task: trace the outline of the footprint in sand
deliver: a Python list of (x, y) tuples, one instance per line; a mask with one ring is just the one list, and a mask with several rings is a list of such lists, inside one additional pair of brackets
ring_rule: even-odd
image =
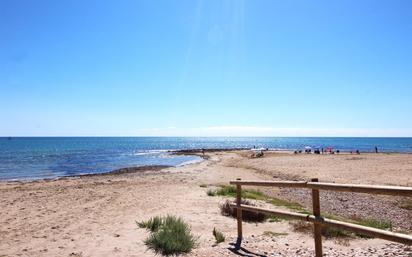
[(74, 252), (70, 254), (69, 253), (69, 257), (82, 257), (83, 256), (82, 252), (78, 253), (74, 253)]

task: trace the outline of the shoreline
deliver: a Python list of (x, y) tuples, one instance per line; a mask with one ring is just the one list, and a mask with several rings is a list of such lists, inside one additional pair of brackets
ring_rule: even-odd
[(87, 174), (71, 175), (63, 176), (52, 178), (27, 179), (17, 180), (0, 180), (0, 184), (4, 184), (19, 183), (19, 184), (26, 183), (45, 182), (63, 180), (76, 179), (92, 177), (117, 176), (116, 175), (130, 174), (144, 172), (156, 171), (160, 171), (164, 169), (175, 167), (179, 167), (180, 166), (158, 165), (143, 165), (145, 166), (127, 167), (113, 170), (108, 172), (96, 173)]
[[(142, 172), (151, 171), (160, 171), (163, 169), (175, 167), (181, 167), (202, 162), (208, 157), (196, 154), (183, 154), (181, 155), (193, 156), (197, 156), (203, 158), (200, 160), (195, 160), (187, 161), (177, 165), (161, 165), (157, 164), (149, 165), (136, 166), (124, 167), (105, 172), (89, 173), (80, 173), (76, 175), (72, 175), (58, 176), (51, 178), (33, 178), (11, 179), (0, 179), (0, 183), (10, 183), (14, 182), (19, 183), (28, 183), (38, 181), (51, 181), (65, 179), (69, 179), (86, 177), (103, 176), (126, 174)], [(171, 151), (170, 154), (174, 154)]]
[[(0, 184), (5, 183), (27, 183), (43, 181), (51, 181), (69, 179), (73, 179), (85, 177), (108, 176), (149, 171), (160, 171), (167, 168), (180, 167), (200, 163), (211, 158), (206, 154), (221, 153), (226, 153), (235, 152), (246, 153), (253, 150), (248, 148), (206, 148), (204, 149), (192, 149), (170, 150), (165, 150), (168, 154), (175, 155), (196, 156), (202, 158), (202, 160), (196, 161), (188, 161), (178, 165), (156, 165), (158, 164), (137, 166), (125, 167), (105, 172), (91, 173), (81, 173), (77, 175), (58, 176), (53, 178), (33, 178), (13, 179), (9, 180), (5, 179), (0, 179)], [(321, 154), (314, 154), (313, 152), (308, 154), (303, 152), (295, 154), (294, 150), (276, 149), (269, 149), (267, 150), (263, 150), (263, 153), (274, 154), (289, 154), (293, 156), (309, 156), (313, 155), (318, 156), (331, 156), (335, 155), (352, 156), (373, 155), (412, 155), (412, 152), (381, 152), (377, 153), (371, 152), (360, 152), (360, 154), (352, 153), (344, 151), (339, 153), (331, 154), (327, 153)]]

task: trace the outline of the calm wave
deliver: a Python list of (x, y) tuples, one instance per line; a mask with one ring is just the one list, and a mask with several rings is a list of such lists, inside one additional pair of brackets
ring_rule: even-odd
[(59, 138), (55, 137), (47, 138), (0, 138), (0, 179), (9, 180), (38, 179), (106, 172), (125, 167), (151, 165), (171, 165), (176, 166), (186, 163), (201, 160), (196, 156), (171, 155), (167, 150), (210, 148), (243, 148), (262, 147), (274, 149), (285, 149), (289, 150), (302, 149), (306, 146), (319, 147), (330, 147), (344, 151), (359, 150), (365, 152), (373, 152), (376, 145), (381, 152), (412, 152), (412, 138), (289, 138), (262, 138), (258, 137), (228, 138), (223, 137), (215, 138), (186, 138), (164, 137), (120, 137), (116, 138), (102, 137), (97, 138), (75, 137)]

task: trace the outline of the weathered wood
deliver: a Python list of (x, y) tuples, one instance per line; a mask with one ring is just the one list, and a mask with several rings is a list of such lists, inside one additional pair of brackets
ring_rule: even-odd
[[(237, 222), (238, 238), (239, 243), (242, 239), (242, 211), (240, 207), (241, 205), (241, 185), (239, 184), (235, 187), (237, 188), (236, 192), (236, 196), (237, 214)], [(238, 181), (242, 180), (239, 177)]]
[(305, 188), (307, 183), (308, 182), (302, 181), (241, 181), (235, 180), (237, 181), (230, 181), (230, 184), (235, 185), (255, 186), (264, 186), (271, 187), (275, 186), (276, 187), (292, 187)]
[(379, 194), (390, 195), (403, 196), (407, 196), (412, 197), (412, 187), (389, 186), (369, 185), (344, 184), (330, 183), (312, 182), (308, 182), (307, 187), (312, 189), (329, 190), (338, 191), (353, 192), (362, 193)]
[(296, 219), (304, 221), (309, 221), (310, 217), (311, 216), (315, 217), (312, 215), (297, 213), (287, 211), (279, 210), (271, 210), (263, 208), (251, 206), (249, 205), (241, 205), (240, 208), (235, 204), (233, 203), (229, 205), (233, 208), (238, 208), (238, 209), (250, 211), (260, 213), (265, 213), (270, 215), (274, 215), (285, 218), (289, 218)]
[[(321, 235), (322, 224), (318, 222), (313, 223), (314, 229), (314, 233), (315, 249), (315, 253), (316, 257), (321, 257), (322, 255), (322, 233)], [(312, 189), (312, 201), (313, 213), (317, 219), (321, 219), (320, 206), (319, 190), (317, 189)], [(310, 181), (314, 182), (318, 182), (318, 178), (315, 178)]]

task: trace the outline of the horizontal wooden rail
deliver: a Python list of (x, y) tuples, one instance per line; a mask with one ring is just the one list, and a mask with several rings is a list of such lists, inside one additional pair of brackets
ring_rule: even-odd
[(367, 185), (347, 184), (329, 183), (317, 182), (295, 181), (247, 181), (238, 180), (234, 181), (230, 181), (230, 184), (237, 185), (253, 186), (282, 187), (306, 188), (311, 189), (338, 191), (351, 192), (364, 193), (377, 194), (388, 195), (405, 196), (412, 197), (412, 187), (387, 186), (381, 185)]
[(308, 182), (307, 184), (308, 188), (323, 190), (343, 191), (348, 192), (366, 193), (375, 194), (391, 195), (402, 196), (412, 196), (412, 187), (385, 186), (381, 185), (368, 185), (346, 184), (329, 183), (315, 182)]
[[(271, 210), (263, 208), (256, 207), (248, 205), (240, 205), (240, 209), (259, 213), (265, 213), (271, 215), (275, 215), (284, 218), (291, 218), (304, 221), (309, 221), (308, 218), (311, 215), (286, 211), (280, 210)], [(229, 205), (233, 208), (237, 208), (237, 206), (234, 202)]]
[[(289, 218), (294, 219), (315, 223), (320, 223), (328, 226), (335, 227), (358, 233), (360, 233), (374, 237), (381, 238), (387, 240), (405, 244), (412, 245), (412, 236), (404, 234), (383, 230), (373, 228), (359, 225), (351, 223), (345, 222), (324, 218), (320, 218), (313, 215), (302, 214), (279, 210), (272, 210), (261, 208), (245, 205), (240, 205), (240, 209), (250, 211), (261, 213), (265, 213), (270, 215), (274, 215), (285, 218)], [(238, 208), (236, 204), (233, 203), (229, 205), (233, 208)]]
[(255, 186), (277, 187), (289, 187), (302, 188), (306, 188), (307, 186), (307, 182), (305, 181), (249, 181), (237, 180), (235, 181), (230, 181), (230, 184), (236, 185)]

